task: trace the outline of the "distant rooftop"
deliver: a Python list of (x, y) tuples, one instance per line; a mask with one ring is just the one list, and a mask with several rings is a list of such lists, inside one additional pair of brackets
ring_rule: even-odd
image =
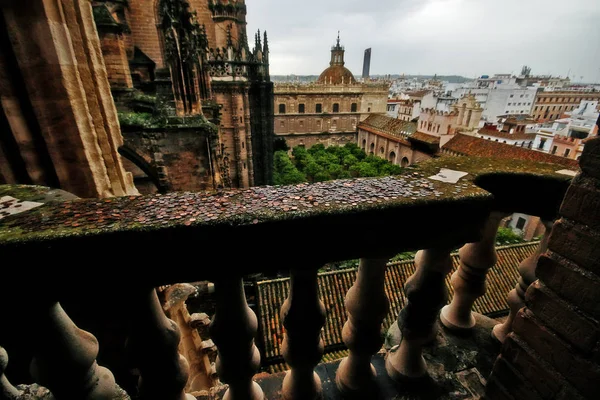
[(569, 168), (578, 169), (579, 163), (575, 160), (569, 159), (562, 157), (507, 144), (466, 135), (461, 134), (457, 134), (447, 143), (443, 146), (443, 151), (465, 156), (488, 157), (492, 157), (495, 159), (515, 159), (562, 165)]

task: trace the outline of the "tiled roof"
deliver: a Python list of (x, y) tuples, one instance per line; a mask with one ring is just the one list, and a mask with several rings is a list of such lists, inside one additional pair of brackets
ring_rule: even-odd
[(478, 132), (478, 134), (483, 135), (492, 136), (498, 138), (514, 140), (531, 140), (531, 141), (535, 140), (536, 134), (534, 133), (528, 133), (520, 132), (516, 133), (502, 132), (495, 130), (481, 128)]
[(410, 136), (411, 141), (412, 139), (416, 140), (430, 144), (438, 144), (439, 146), (440, 141), (440, 137), (421, 132), (416, 132)]
[(442, 151), (465, 156), (487, 157), (491, 157), (499, 159), (514, 159), (555, 164), (565, 166), (571, 168), (578, 168), (578, 161), (550, 154), (521, 147), (461, 134), (457, 134), (443, 146)]
[[(497, 247), (498, 263), (487, 275), (487, 292), (475, 302), (474, 311), (484, 314), (493, 314), (508, 310), (506, 299), (508, 292), (514, 288), (519, 277), (518, 264), (534, 252), (540, 242), (532, 242), (523, 244)], [(264, 362), (271, 363), (281, 362), (281, 347), (284, 335), (284, 331), (280, 317), (280, 309), (289, 292), (289, 278), (261, 281), (256, 284), (258, 303), (259, 326), (262, 338), (264, 351)], [(326, 321), (322, 333), (327, 354), (327, 348), (337, 351), (343, 346), (342, 329), (347, 317), (344, 301), (346, 294), (356, 279), (356, 269), (346, 269), (332, 272), (320, 273), (318, 277), (319, 296), (326, 308)], [(414, 261), (402, 261), (388, 264), (385, 280), (385, 291), (390, 303), (390, 309), (383, 324), (386, 331), (396, 319), (399, 312), (406, 303), (403, 286), (407, 279), (415, 270)], [(452, 254), (453, 270), (459, 266), (458, 254)], [(448, 274), (446, 281), (451, 297), (453, 292)]]
[(403, 138), (416, 132), (417, 127), (415, 122), (403, 121), (399, 119), (390, 117), (386, 115), (372, 114), (359, 124), (358, 128), (370, 131), (374, 130), (380, 132)]
[(419, 90), (421, 91), (406, 92), (405, 94), (411, 97), (422, 97), (426, 95), (432, 91), (433, 90)]

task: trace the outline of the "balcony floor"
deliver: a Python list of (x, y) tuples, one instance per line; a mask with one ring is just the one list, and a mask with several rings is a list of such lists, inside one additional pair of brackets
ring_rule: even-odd
[[(373, 399), (416, 400), (425, 399), (453, 400), (458, 399), (476, 399), (483, 395), (485, 379), (490, 373), (501, 346), (491, 335), (491, 329), (498, 321), (476, 314), (477, 325), (473, 332), (462, 335), (453, 334), (440, 326), (436, 340), (425, 348), (424, 355), (428, 365), (429, 377), (412, 383), (396, 384), (388, 378), (385, 368), (385, 354), (383, 350), (374, 356), (372, 362), (377, 372), (377, 383), (380, 393), (374, 393), (368, 398)], [(319, 364), (315, 369), (321, 379), (323, 388), (323, 400), (339, 400), (343, 399), (335, 384), (335, 376), (340, 360), (332, 362)], [(280, 390), (285, 372), (280, 373), (256, 375), (256, 380), (264, 390), (266, 400), (283, 400)], [(224, 390), (219, 390), (219, 395), (212, 398), (221, 399)], [(393, 333), (390, 340), (394, 342)]]

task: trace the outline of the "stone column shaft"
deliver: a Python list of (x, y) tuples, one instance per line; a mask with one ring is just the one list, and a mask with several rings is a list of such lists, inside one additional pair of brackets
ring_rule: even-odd
[(139, 399), (144, 400), (194, 400), (193, 396), (184, 394), (184, 388), (187, 382), (189, 366), (185, 358), (178, 353), (178, 349), (180, 338), (179, 330), (175, 322), (167, 318), (163, 311), (154, 288), (145, 288), (134, 291), (131, 302), (132, 322), (128, 350), (140, 372), (139, 391)]
[(426, 363), (422, 355), (422, 347), (434, 339), (437, 330), (436, 325), (439, 312), (442, 306), (447, 300), (447, 290), (445, 284), (445, 278), (452, 268), (452, 261), (450, 257), (450, 249), (428, 249), (419, 251), (415, 258), (416, 272), (407, 281), (404, 287), (406, 292), (407, 302), (406, 306), (401, 310), (397, 323), (402, 335), (400, 344), (391, 349), (387, 356), (386, 367), (389, 376), (396, 381), (423, 377), (427, 375)]
[(281, 317), (285, 330), (285, 334), (282, 346), (282, 351), (285, 361), (290, 365), (291, 369), (285, 376), (282, 389), (283, 397), (288, 400), (310, 400), (321, 398), (321, 380), (314, 371), (314, 367), (319, 363), (324, 349), (323, 341), (321, 337), (321, 330), (325, 320), (325, 307), (318, 297), (317, 278), (317, 268), (310, 270), (293, 270), (291, 273), (290, 292), (281, 309)]
[(483, 233), (482, 239), (478, 242), (465, 244), (459, 251), (460, 265), (453, 275), (451, 280), (454, 290), (454, 296), (451, 303), (443, 308), (440, 316), (443, 324), (446, 328), (454, 330), (467, 330), (475, 327), (475, 320), (471, 312), (474, 301), (485, 293), (485, 281), (488, 270), (494, 266), (497, 260), (495, 248), (498, 227), (501, 221), (507, 214), (493, 211), (488, 218)]
[(537, 279), (535, 273), (536, 268), (539, 258), (547, 249), (549, 236), (552, 226), (552, 221), (543, 221), (544, 225), (546, 229), (542, 239), (537, 249), (532, 255), (521, 262), (518, 268), (521, 275), (515, 287), (508, 295), (508, 302), (510, 309), (509, 314), (505, 322), (494, 327), (492, 333), (495, 338), (504, 343), (506, 337), (512, 330), (512, 324), (518, 311), (525, 306), (525, 294), (529, 286)]
[(210, 326), (210, 331), (212, 339), (218, 348), (218, 354), (216, 362), (216, 367), (220, 380), (230, 385), (225, 395), (224, 400), (262, 400), (264, 396), (261, 387), (251, 379), (260, 365), (260, 354), (254, 343), (258, 325), (254, 312), (248, 307), (244, 292), (242, 278), (233, 276), (226, 279), (222, 278), (215, 282), (215, 291), (217, 303), (216, 312)]
[(382, 323), (389, 309), (389, 302), (384, 291), (385, 272), (388, 259), (361, 259), (356, 280), (354, 284), (347, 294), (345, 304), (349, 315), (342, 332), (344, 342), (350, 350), (350, 355), (341, 361), (336, 376), (336, 383), (342, 393), (367, 396), (373, 392), (373, 385), (376, 374), (375, 370), (371, 363), (371, 356), (381, 349), (383, 342)]

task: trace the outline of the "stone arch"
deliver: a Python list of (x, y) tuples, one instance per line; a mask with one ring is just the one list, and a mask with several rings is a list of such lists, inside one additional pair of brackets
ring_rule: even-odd
[(121, 156), (130, 161), (142, 171), (146, 174), (149, 179), (160, 193), (165, 193), (169, 190), (166, 184), (160, 180), (158, 172), (155, 166), (153, 166), (151, 161), (148, 160), (138, 153), (138, 152), (128, 145), (124, 145), (119, 148), (118, 152)]
[(396, 157), (396, 153), (393, 151), (392, 150), (389, 154), (388, 160), (392, 163), (395, 163)]
[(410, 165), (410, 162), (407, 157), (403, 157), (401, 161), (401, 167), (406, 167)]
[(367, 143), (366, 139), (363, 139), (362, 142), (362, 147), (363, 151), (366, 150), (366, 141)]
[(370, 144), (370, 154), (373, 155), (374, 153), (375, 148), (375, 144), (374, 142)]

